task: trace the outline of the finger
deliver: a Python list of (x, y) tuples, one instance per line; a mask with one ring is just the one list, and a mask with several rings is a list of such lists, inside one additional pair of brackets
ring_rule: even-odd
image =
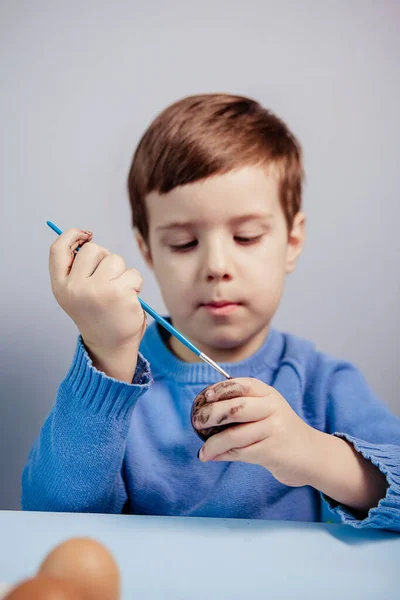
[(62, 233), (53, 243), (50, 248), (49, 257), (49, 266), (51, 279), (54, 284), (64, 280), (69, 274), (74, 258), (74, 250), (79, 246), (89, 241), (92, 237), (92, 233), (78, 228), (69, 229)]
[(88, 242), (92, 241), (92, 234), (90, 234), (90, 236), (88, 240), (79, 240), (75, 242), (71, 248), (71, 252), (75, 255), (82, 245)]
[(110, 255), (110, 252), (105, 248), (93, 243), (89, 243), (84, 245), (76, 255), (73, 264), (71, 268), (70, 277), (74, 279), (80, 279), (92, 276), (101, 262), (105, 257)]
[(100, 279), (104, 281), (110, 281), (118, 278), (125, 272), (126, 268), (125, 262), (121, 256), (116, 254), (109, 254), (99, 263), (93, 275), (96, 279)]
[(248, 385), (242, 383), (237, 379), (230, 379), (211, 386), (207, 389), (205, 393), (205, 397), (206, 401), (211, 403), (229, 399), (241, 397), (246, 395), (250, 391)]
[(267, 398), (253, 398), (244, 397), (224, 400), (200, 407), (198, 411), (194, 411), (192, 419), (194, 427), (199, 430), (231, 423), (245, 423), (252, 422), (267, 418), (272, 412), (272, 407)]
[(229, 451), (215, 457), (212, 461), (219, 462), (243, 462), (255, 464), (260, 464), (260, 458), (265, 452), (265, 448), (262, 448), (263, 442), (265, 440), (261, 440), (261, 441), (242, 448), (233, 448)]
[(215, 402), (246, 395), (256, 397), (264, 397), (273, 392), (273, 388), (255, 378), (234, 378), (236, 379), (226, 380), (209, 387), (205, 393), (205, 395), (207, 402)]
[(137, 269), (132, 268), (130, 269), (126, 269), (124, 273), (118, 277), (117, 283), (123, 288), (133, 289), (136, 293), (140, 293), (142, 287), (143, 281), (142, 277), (140, 273)]
[(208, 439), (201, 449), (199, 455), (200, 460), (205, 461), (214, 460), (215, 458), (228, 452), (234, 455), (237, 450), (251, 445), (261, 441), (268, 437), (268, 431), (266, 423), (266, 419), (252, 423), (248, 423), (231, 427), (215, 435)]

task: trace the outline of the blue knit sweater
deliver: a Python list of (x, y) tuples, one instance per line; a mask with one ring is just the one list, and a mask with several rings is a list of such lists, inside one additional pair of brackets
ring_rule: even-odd
[[(318, 521), (321, 515), (321, 495), (311, 487), (290, 488), (280, 483), (262, 466), (237, 462), (201, 463), (196, 456), (202, 442), (191, 428), (190, 413), (193, 400), (199, 391), (218, 380), (218, 374), (205, 363), (185, 363), (174, 356), (163, 340), (158, 326), (154, 323), (148, 327), (142, 342), (136, 372), (131, 385), (108, 377), (94, 368), (80, 337), (70, 370), (59, 387), (56, 401), (31, 451), (22, 478), (22, 508), (27, 510), (175, 515)], [(400, 531), (400, 420), (375, 396), (358, 370), (348, 363), (336, 360), (315, 350), (311, 343), (272, 329), (262, 347), (247, 360), (221, 365), (234, 377), (255, 377), (276, 388), (302, 419), (318, 430), (346, 437), (365, 458), (376, 464), (385, 475), (389, 484), (385, 498), (361, 520), (347, 508), (327, 499), (331, 509), (345, 522), (356, 527), (372, 526)]]

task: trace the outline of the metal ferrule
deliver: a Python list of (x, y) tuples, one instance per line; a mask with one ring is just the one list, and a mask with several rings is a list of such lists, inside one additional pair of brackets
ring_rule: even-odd
[(215, 362), (213, 360), (203, 353), (202, 352), (199, 356), (201, 359), (212, 367), (223, 376), (227, 379), (232, 379), (232, 377), (223, 369)]

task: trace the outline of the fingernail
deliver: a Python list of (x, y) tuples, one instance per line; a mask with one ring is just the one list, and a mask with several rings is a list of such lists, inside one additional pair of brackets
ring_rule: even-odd
[(88, 235), (89, 236), (93, 236), (93, 233), (89, 231), (85, 230), (84, 229), (84, 233)]
[(203, 447), (201, 447), (198, 453), (198, 458), (200, 461), (204, 461), (204, 456)]
[(207, 401), (212, 401), (214, 399), (215, 395), (215, 393), (213, 389), (210, 389), (205, 392), (205, 397)]

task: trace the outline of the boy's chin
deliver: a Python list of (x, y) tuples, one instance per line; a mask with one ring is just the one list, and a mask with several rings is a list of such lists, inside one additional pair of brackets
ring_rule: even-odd
[[(230, 351), (238, 350), (252, 343), (253, 340), (263, 331), (268, 329), (268, 325), (263, 326), (265, 327), (258, 328), (254, 331), (244, 331), (239, 328), (232, 327), (222, 332), (209, 330), (207, 333), (206, 339), (202, 339), (204, 344), (216, 351)], [(205, 337), (203, 331), (201, 337), (201, 338)]]

